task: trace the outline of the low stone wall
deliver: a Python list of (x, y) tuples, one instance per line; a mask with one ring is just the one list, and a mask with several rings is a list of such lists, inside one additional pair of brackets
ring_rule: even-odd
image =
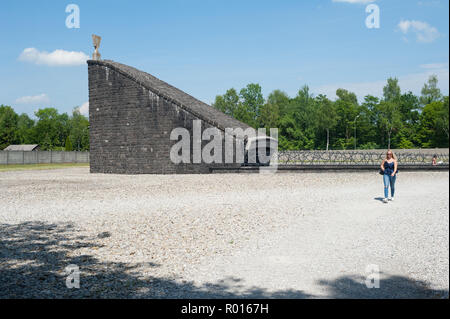
[[(297, 151), (278, 151), (278, 163), (284, 165), (312, 165), (316, 166), (321, 165), (379, 165), (385, 156), (387, 150), (349, 150), (311, 151), (307, 150)], [(437, 162), (448, 165), (449, 161), (449, 149), (402, 149), (393, 151), (397, 158), (400, 165), (424, 165), (431, 164), (433, 156), (437, 155)]]
[(89, 163), (89, 152), (82, 152), (50, 151), (0, 151), (0, 165), (23, 164), (32, 164), (55, 163)]

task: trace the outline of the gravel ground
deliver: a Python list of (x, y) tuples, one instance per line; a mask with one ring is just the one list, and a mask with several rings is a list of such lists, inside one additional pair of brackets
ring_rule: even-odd
[[(449, 274), (449, 172), (401, 172), (397, 180), (397, 199), (385, 205), (380, 200), (383, 190), (381, 178), (376, 172), (332, 173), (284, 173), (272, 175), (248, 174), (178, 175), (115, 175), (89, 174), (88, 168), (70, 168), (58, 170), (2, 172), (0, 178), (0, 298), (112, 298), (230, 298), (253, 297), (316, 298), (448, 298)], [(365, 283), (367, 265), (376, 265), (380, 271), (380, 289), (367, 289)], [(67, 265), (77, 265), (80, 270), (80, 288), (69, 289), (65, 286)]]

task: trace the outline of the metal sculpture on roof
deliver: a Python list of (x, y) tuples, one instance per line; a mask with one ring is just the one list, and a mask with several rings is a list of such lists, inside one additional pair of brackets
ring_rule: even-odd
[(98, 50), (100, 46), (101, 41), (101, 37), (93, 34), (92, 36), (93, 42), (93, 43), (95, 50), (92, 57), (93, 60), (99, 60), (101, 59), (101, 55)]

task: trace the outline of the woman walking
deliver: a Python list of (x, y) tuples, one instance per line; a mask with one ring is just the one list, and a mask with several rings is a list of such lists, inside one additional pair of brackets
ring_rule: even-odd
[[(381, 164), (381, 169), (383, 172), (384, 193), (384, 197), (383, 202), (387, 204), (389, 200), (392, 201), (394, 200), (395, 190), (395, 185), (397, 170), (397, 160), (394, 154), (391, 150), (388, 150), (386, 154), (386, 158), (384, 158)], [(391, 192), (391, 197), (388, 197), (389, 192), (388, 192), (390, 186)]]

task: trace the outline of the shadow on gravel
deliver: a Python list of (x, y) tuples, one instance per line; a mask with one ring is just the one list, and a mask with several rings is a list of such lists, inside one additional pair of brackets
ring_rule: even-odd
[[(107, 238), (111, 234), (103, 233), (91, 238), (81, 236), (72, 225), (50, 224), (34, 222), (27, 222), (16, 225), (0, 224), (0, 298), (292, 298), (297, 299), (318, 297), (298, 290), (282, 290), (274, 292), (258, 287), (244, 289), (240, 278), (227, 278), (221, 281), (198, 286), (191, 282), (181, 282), (166, 278), (148, 277), (143, 279), (138, 265), (132, 265), (124, 263), (103, 263), (89, 254), (78, 256), (73, 253), (80, 249), (90, 251), (101, 248), (97, 238)], [(344, 277), (331, 282), (320, 281), (330, 293), (329, 298), (429, 298), (438, 297), (443, 294), (448, 296), (448, 291), (438, 291), (427, 289), (423, 283), (414, 282), (405, 277), (390, 277), (381, 281), (381, 289), (367, 289), (359, 279)], [(70, 265), (77, 265), (80, 270), (80, 289), (66, 287), (67, 274), (64, 269)], [(160, 265), (150, 263), (145, 265), (147, 270)]]
[[(199, 287), (190, 282), (180, 282), (165, 278), (149, 277), (143, 278), (140, 273), (139, 265), (133, 265), (122, 263), (105, 263), (88, 254), (77, 256), (73, 253), (80, 249), (85, 248), (89, 251), (101, 248), (98, 239), (110, 237), (110, 233), (102, 233), (91, 238), (80, 236), (76, 229), (70, 224), (51, 224), (35, 222), (27, 222), (16, 225), (0, 224), (0, 298), (304, 298), (311, 297), (299, 291), (289, 290), (268, 293), (265, 289), (256, 287), (238, 294), (229, 290), (240, 287), (240, 278), (228, 278), (220, 282)], [(66, 279), (68, 274), (65, 270), (68, 265), (77, 265), (80, 270), (80, 289), (66, 287)], [(147, 268), (160, 265), (149, 263)]]
[(425, 282), (416, 280), (402, 276), (392, 275), (386, 275), (380, 272), (380, 277), (379, 288), (368, 289), (365, 284), (365, 278), (353, 276), (344, 276), (328, 282), (324, 280), (317, 282), (326, 288), (328, 293), (331, 298), (348, 299), (412, 299), (448, 298), (449, 294), (448, 290), (437, 290), (429, 288)]

